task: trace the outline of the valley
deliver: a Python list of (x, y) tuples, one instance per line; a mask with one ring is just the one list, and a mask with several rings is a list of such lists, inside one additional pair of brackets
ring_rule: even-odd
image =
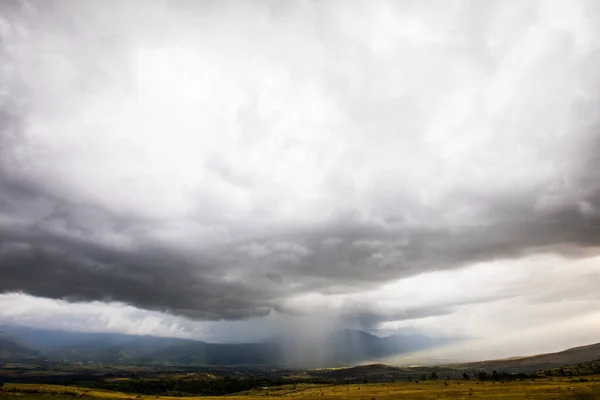
[(411, 341), (395, 346), (389, 346), (390, 338), (382, 339), (364, 332), (347, 330), (338, 332), (338, 341), (332, 348), (332, 364), (322, 367), (284, 365), (279, 343), (231, 344), (213, 344), (191, 340), (117, 334), (84, 334), (68, 332), (48, 332), (12, 327), (12, 335), (4, 331), (0, 336), (0, 398), (25, 400), (47, 395), (96, 398), (138, 398), (231, 396), (250, 399), (267, 396), (285, 398), (385, 399), (399, 396), (418, 399), (449, 398), (520, 398), (526, 394), (531, 398), (597, 398), (575, 396), (600, 393), (600, 344), (582, 346), (554, 353), (487, 361), (440, 365), (394, 366), (380, 362), (352, 366), (352, 361), (363, 357), (377, 360), (410, 348)]

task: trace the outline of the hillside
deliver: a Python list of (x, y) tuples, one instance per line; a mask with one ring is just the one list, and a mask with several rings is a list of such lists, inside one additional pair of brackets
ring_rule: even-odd
[[(106, 334), (104, 335), (93, 335), (89, 338), (75, 342), (58, 349), (46, 352), (49, 358), (55, 360), (84, 361), (94, 361), (106, 363), (136, 363), (148, 358), (150, 362), (154, 358), (153, 354), (159, 353), (164, 350), (178, 345), (185, 342), (190, 348), (196, 344), (192, 341), (180, 339), (155, 337), (151, 336), (122, 335), (118, 334)], [(200, 341), (197, 345), (201, 345)]]
[(589, 362), (600, 359), (600, 343), (577, 347), (554, 353), (550, 353), (524, 357), (515, 357), (507, 359), (480, 361), (482, 362), (465, 363), (452, 365), (453, 368), (492, 371), (492, 370), (503, 371), (533, 372), (539, 370), (543, 370), (561, 367), (567, 365)]
[(36, 360), (41, 359), (40, 353), (37, 351), (32, 349), (21, 343), (13, 337), (2, 331), (0, 331), (0, 364), (4, 362), (19, 362), (27, 360)]
[(554, 368), (547, 370), (539, 371), (538, 375), (543, 376), (578, 376), (596, 374), (600, 374), (600, 359), (592, 361), (562, 366), (558, 368)]

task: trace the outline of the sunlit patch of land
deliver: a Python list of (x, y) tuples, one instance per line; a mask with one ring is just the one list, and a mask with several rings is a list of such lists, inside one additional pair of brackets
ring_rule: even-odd
[[(263, 399), (267, 397), (282, 399), (353, 399), (360, 400), (411, 399), (431, 400), (436, 399), (563, 399), (600, 400), (600, 375), (583, 378), (551, 378), (508, 382), (440, 380), (420, 382), (321, 385), (307, 384), (286, 385), (267, 388), (256, 388), (248, 391), (226, 396), (212, 397), (186, 397), (190, 399), (210, 398), (243, 400), (244, 399)], [(96, 399), (173, 399), (177, 397), (151, 396), (83, 388), (70, 386), (26, 384), (5, 384), (0, 390), (0, 398), (12, 400), (52, 400), (79, 398)]]

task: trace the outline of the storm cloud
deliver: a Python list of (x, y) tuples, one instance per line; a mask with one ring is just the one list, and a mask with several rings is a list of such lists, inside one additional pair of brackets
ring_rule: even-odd
[(449, 315), (458, 306), (514, 296), (513, 290), (416, 306), (399, 303), (378, 304), (375, 293), (390, 283), (432, 272), (449, 271), (496, 260), (518, 260), (544, 253), (576, 260), (596, 256), (600, 238), (600, 9), (595, 1), (582, 1), (318, 2), (7, 1), (0, 7), (0, 290), (74, 302), (116, 302), (199, 320), (216, 321), (266, 317), (272, 313), (296, 315), (333, 310), (344, 321), (369, 328), (391, 321)]

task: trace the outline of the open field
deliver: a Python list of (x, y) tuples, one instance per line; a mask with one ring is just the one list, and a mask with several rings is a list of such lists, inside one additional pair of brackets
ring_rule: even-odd
[[(368, 384), (334, 385), (314, 385), (308, 384), (288, 385), (261, 390), (257, 389), (233, 395), (216, 397), (196, 397), (201, 398), (246, 400), (259, 399), (270, 397), (281, 399), (320, 399), (325, 400), (354, 399), (358, 400), (411, 399), (431, 400), (436, 399), (563, 399), (600, 400), (600, 375), (581, 380), (565, 378), (543, 379), (501, 383), (469, 381), (439, 381)], [(6, 384), (0, 391), (0, 399), (21, 400), (60, 400), (81, 397), (89, 399), (174, 399), (177, 397), (166, 397), (148, 396), (74, 387), (70, 386), (22, 384)]]

